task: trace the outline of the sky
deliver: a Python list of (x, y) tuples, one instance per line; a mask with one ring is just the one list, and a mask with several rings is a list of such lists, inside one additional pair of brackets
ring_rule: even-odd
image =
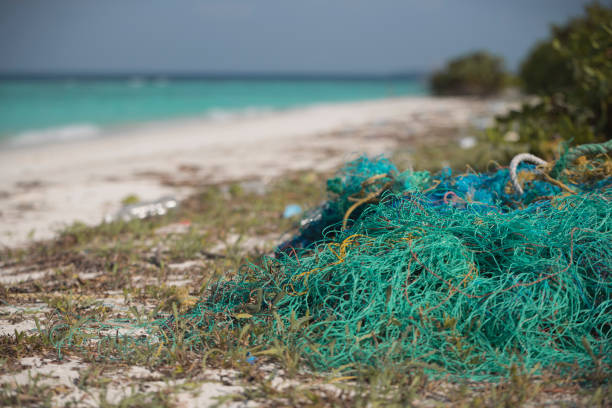
[(365, 73), (381, 74), (432, 70), (441, 67), (450, 57), (478, 49), (485, 49), (505, 57), (507, 67), (514, 70), (535, 42), (548, 36), (550, 23), (562, 23), (569, 17), (581, 13), (585, 0), (390, 0), (0, 0), (0, 72), (60, 73), (64, 72), (121, 73), (279, 72), (290, 73)]

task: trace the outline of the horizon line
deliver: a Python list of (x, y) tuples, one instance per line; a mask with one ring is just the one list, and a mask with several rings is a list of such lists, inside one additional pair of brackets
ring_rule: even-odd
[(49, 79), (84, 80), (125, 79), (171, 79), (176, 80), (187, 79), (199, 79), (230, 80), (234, 79), (247, 80), (326, 80), (378, 80), (401, 79), (423, 79), (428, 76), (429, 72), (419, 70), (382, 73), (352, 72), (293, 72), (271, 71), (210, 71), (204, 72), (191, 71), (149, 72), (127, 71), (122, 72), (68, 71), (59, 72), (13, 71), (0, 71), (0, 80), (10, 79), (15, 80), (42, 80)]

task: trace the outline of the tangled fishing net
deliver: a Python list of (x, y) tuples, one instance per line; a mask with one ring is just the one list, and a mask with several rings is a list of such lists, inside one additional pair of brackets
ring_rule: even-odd
[[(182, 321), (197, 329), (180, 340), (204, 351), (213, 329), (251, 327), (250, 344), (290, 342), (315, 369), (348, 369), (410, 360), (431, 370), (459, 376), (490, 378), (505, 374), (513, 363), (529, 368), (610, 367), (612, 331), (612, 177), (609, 141), (603, 150), (578, 155), (570, 148), (557, 163), (534, 165), (520, 162), (516, 169), (500, 168), (492, 172), (454, 175), (447, 169), (438, 174), (411, 171), (401, 172), (385, 158), (361, 158), (346, 165), (335, 178), (328, 180), (329, 201), (303, 219), (300, 232), (259, 265), (245, 266), (235, 278), (212, 285), (207, 296), (189, 313), (159, 322), (163, 342), (174, 342), (173, 329)], [(523, 187), (521, 195), (513, 185), (512, 177)]]

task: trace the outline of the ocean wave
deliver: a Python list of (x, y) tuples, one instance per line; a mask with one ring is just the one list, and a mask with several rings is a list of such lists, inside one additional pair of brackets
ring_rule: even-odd
[(97, 125), (89, 123), (75, 123), (64, 126), (29, 130), (16, 134), (9, 138), (6, 142), (9, 146), (18, 147), (22, 147), (50, 143), (77, 140), (91, 139), (100, 136), (102, 129)]

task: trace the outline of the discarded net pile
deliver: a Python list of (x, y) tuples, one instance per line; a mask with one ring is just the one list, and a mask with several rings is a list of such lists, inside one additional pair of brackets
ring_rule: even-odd
[[(217, 284), (208, 298), (184, 318), (202, 327), (253, 325), (268, 328), (258, 341), (287, 340), (287, 327), (300, 325), (291, 341), (303, 351), (303, 356), (318, 369), (343, 368), (409, 360), (461, 376), (502, 376), (513, 362), (528, 368), (538, 365), (551, 368), (576, 364), (583, 368), (602, 364), (609, 370), (612, 340), (612, 181), (608, 156), (587, 159), (590, 165), (579, 171), (568, 167), (553, 183), (541, 178), (533, 166), (519, 167), (519, 178), (524, 181), (525, 194), (519, 196), (511, 187), (507, 168), (488, 174), (451, 175), (450, 170), (434, 176), (426, 172), (399, 173), (389, 161), (360, 159), (347, 165), (337, 178), (329, 180), (330, 201), (309, 217), (300, 234), (280, 248), (275, 259), (268, 259), (264, 267), (251, 266), (234, 280)], [(191, 338), (195, 347), (204, 337)], [(596, 364), (593, 357), (604, 359)]]
[[(193, 349), (206, 350), (216, 328), (243, 329), (250, 345), (270, 345), (275, 342), (288, 343), (302, 351), (302, 357), (317, 369), (350, 369), (365, 365), (377, 366), (408, 360), (444, 374), (488, 378), (506, 374), (513, 362), (527, 368), (601, 367), (609, 372), (612, 353), (612, 163), (605, 153), (566, 159), (564, 166), (519, 166), (518, 177), (525, 191), (520, 196), (510, 183), (509, 170), (503, 167), (491, 173), (452, 175), (449, 169), (435, 176), (426, 172), (399, 172), (387, 159), (361, 159), (347, 164), (337, 177), (328, 181), (329, 201), (304, 219), (300, 233), (278, 249), (276, 257), (264, 259), (263, 266), (248, 265), (234, 279), (213, 285), (208, 296), (187, 314), (156, 323), (162, 326), (162, 341), (190, 343)], [(172, 336), (181, 321), (197, 329), (178, 340)]]

